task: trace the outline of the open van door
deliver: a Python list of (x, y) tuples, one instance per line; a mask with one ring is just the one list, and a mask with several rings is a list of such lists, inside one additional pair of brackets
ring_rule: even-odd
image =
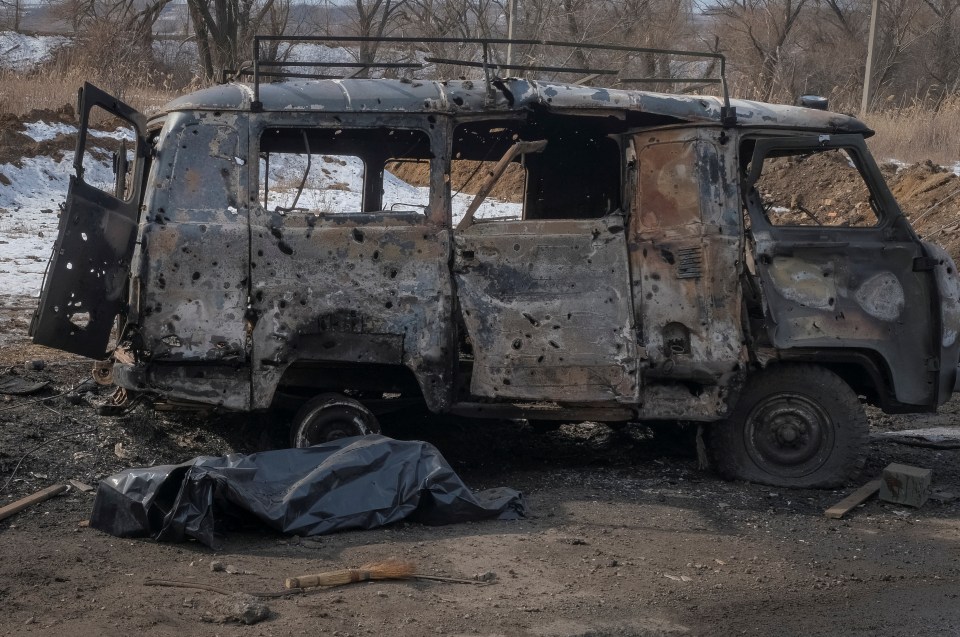
[[(145, 117), (127, 105), (86, 82), (79, 95), (80, 126), (74, 164), (76, 174), (71, 177), (66, 203), (60, 219), (58, 235), (44, 279), (39, 305), (32, 320), (30, 331), (34, 343), (94, 358), (105, 357), (114, 319), (124, 311), (130, 261), (137, 233), (138, 215), (143, 193), (143, 179), (147, 149)], [(119, 150), (113, 154), (116, 177), (109, 192), (90, 183), (84, 173), (84, 159), (91, 160), (92, 150), (87, 142), (93, 138), (88, 128), (91, 111), (96, 108), (121, 120), (127, 135), (96, 134), (107, 143), (118, 142)]]

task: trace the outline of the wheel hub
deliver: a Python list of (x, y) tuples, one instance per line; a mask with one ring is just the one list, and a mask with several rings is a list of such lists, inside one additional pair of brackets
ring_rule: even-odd
[(818, 404), (805, 396), (794, 394), (777, 394), (759, 402), (748, 416), (745, 431), (748, 452), (758, 464), (776, 472), (802, 475), (814, 470), (824, 463), (833, 444), (833, 427), (829, 414)]

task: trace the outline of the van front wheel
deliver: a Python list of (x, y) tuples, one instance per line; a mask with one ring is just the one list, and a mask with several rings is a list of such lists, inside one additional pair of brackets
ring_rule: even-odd
[(865, 413), (857, 396), (841, 378), (829, 370), (815, 365), (782, 365), (762, 370), (749, 379), (729, 419), (708, 427), (708, 446), (715, 466), (724, 478), (745, 480), (781, 487), (804, 488), (827, 488), (840, 486), (855, 478), (864, 465), (868, 425)]
[(323, 394), (310, 400), (302, 406), (295, 416), (291, 428), (291, 446), (300, 448), (307, 447), (346, 437), (367, 435), (380, 433), (380, 425), (375, 415), (360, 402), (339, 394)]

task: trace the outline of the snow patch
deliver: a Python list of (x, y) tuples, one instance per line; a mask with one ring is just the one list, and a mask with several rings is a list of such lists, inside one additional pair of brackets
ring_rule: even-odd
[[(11, 183), (0, 188), (0, 295), (38, 296), (43, 276), (58, 231), (60, 207), (65, 200), (70, 176), (73, 172), (74, 152), (65, 152), (59, 161), (48, 157), (23, 158), (20, 167), (9, 164), (0, 164), (0, 171)], [(111, 164), (92, 160), (85, 166), (87, 182), (105, 190), (112, 190), (114, 180)]]
[(77, 127), (72, 125), (61, 123), (55, 123), (49, 124), (42, 121), (23, 124), (23, 133), (32, 139), (37, 142), (52, 140), (56, 138), (60, 135), (70, 135), (79, 133)]
[(71, 38), (60, 36), (32, 36), (3, 30), (0, 34), (0, 67), (22, 72), (49, 60), (57, 49), (71, 42)]

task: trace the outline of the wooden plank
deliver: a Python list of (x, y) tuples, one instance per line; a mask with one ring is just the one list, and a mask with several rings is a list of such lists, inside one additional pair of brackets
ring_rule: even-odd
[(839, 502), (825, 511), (825, 516), (829, 518), (836, 519), (842, 518), (845, 514), (871, 497), (879, 491), (881, 484), (881, 480), (877, 479), (869, 482), (863, 485)]
[(67, 490), (67, 485), (61, 484), (59, 485), (54, 485), (0, 508), (0, 520), (5, 519), (31, 506), (60, 494)]

